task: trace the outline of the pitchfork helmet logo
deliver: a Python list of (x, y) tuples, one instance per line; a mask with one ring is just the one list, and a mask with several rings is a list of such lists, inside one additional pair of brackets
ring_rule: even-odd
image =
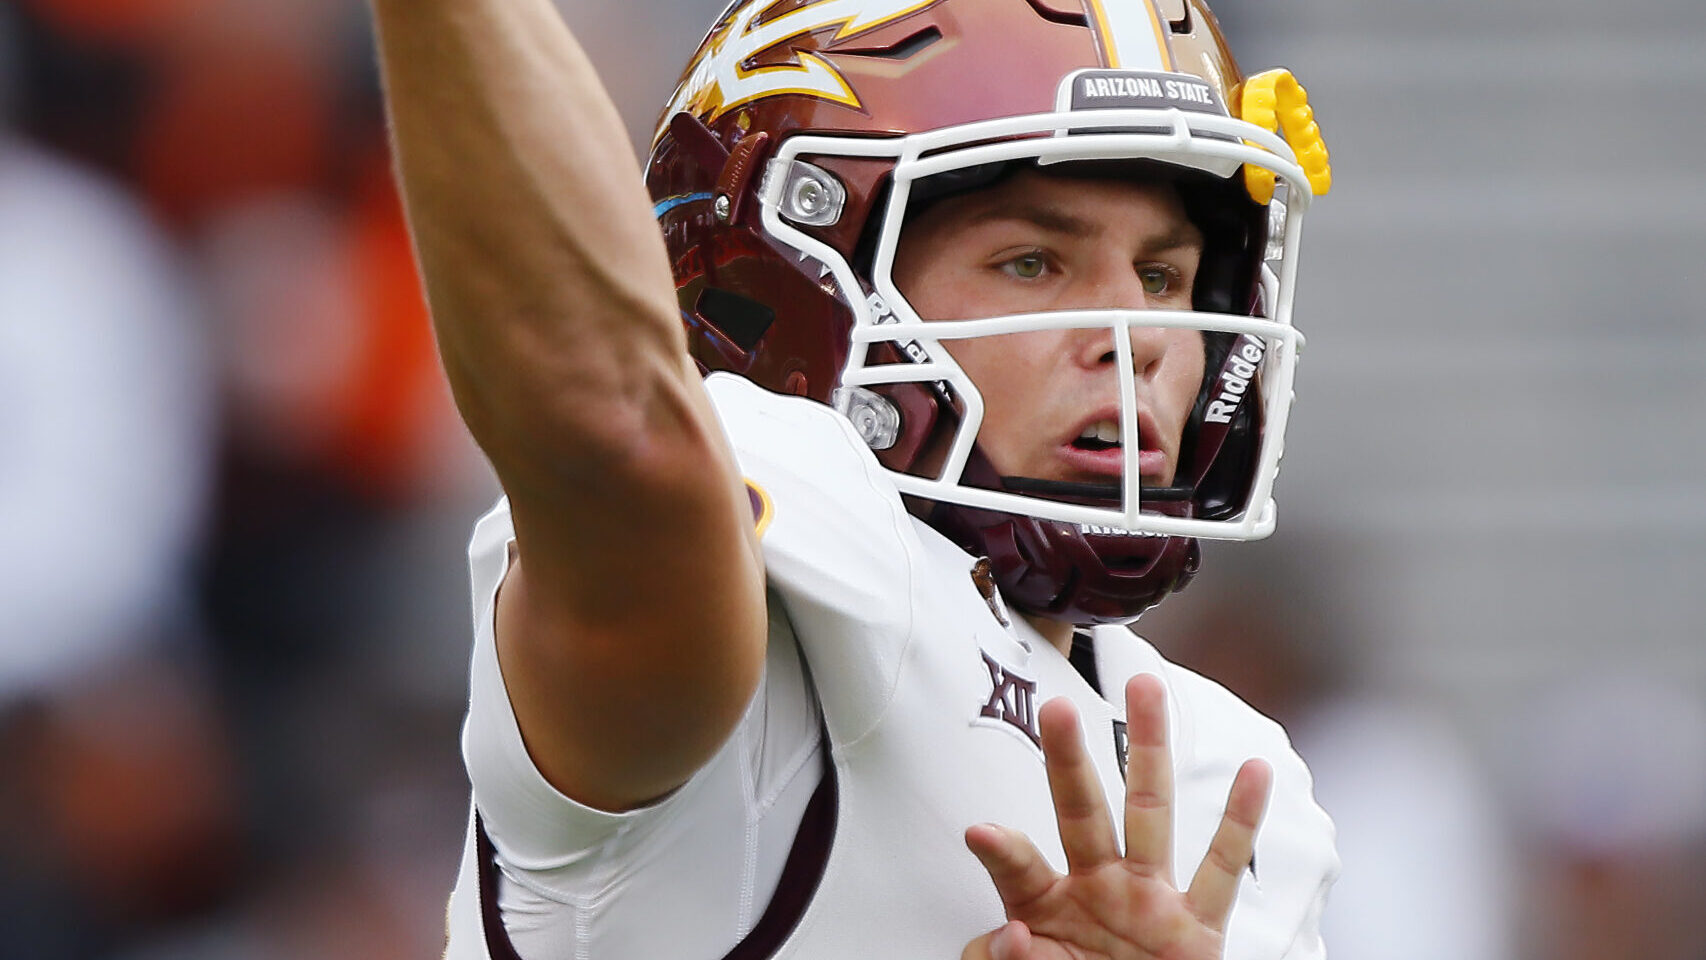
[[(792, 46), (803, 38), (835, 30), (823, 46), (844, 42), (935, 5), (941, 0), (814, 0), (774, 16), (767, 15), (785, 5), (785, 0), (774, 3), (737, 4), (717, 25), (689, 66), (678, 89), (663, 113), (664, 122), (678, 113), (691, 113), (707, 124), (742, 105), (774, 96), (797, 95), (817, 98), (860, 109), (860, 97), (835, 66), (819, 54)], [(786, 60), (759, 64), (760, 55), (785, 48), (789, 54)]]

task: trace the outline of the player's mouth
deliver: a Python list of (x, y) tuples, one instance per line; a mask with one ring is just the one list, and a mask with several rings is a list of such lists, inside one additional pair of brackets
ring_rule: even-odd
[[(1117, 410), (1101, 411), (1081, 423), (1072, 438), (1059, 447), (1059, 457), (1075, 479), (1089, 480), (1120, 477), (1123, 473), (1125, 458), (1125, 442)], [(1169, 474), (1168, 456), (1156, 443), (1159, 432), (1152, 415), (1143, 409), (1138, 412), (1139, 437), (1138, 470), (1140, 478), (1164, 484)]]

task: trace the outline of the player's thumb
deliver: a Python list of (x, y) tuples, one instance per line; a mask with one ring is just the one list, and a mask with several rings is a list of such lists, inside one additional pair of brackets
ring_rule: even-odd
[(1022, 921), (1009, 921), (1002, 927), (971, 942), (962, 955), (962, 960), (1025, 960), (1029, 952), (1032, 938), (1029, 929)]

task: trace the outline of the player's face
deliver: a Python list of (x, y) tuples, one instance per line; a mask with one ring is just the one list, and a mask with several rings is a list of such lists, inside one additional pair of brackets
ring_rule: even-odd
[[(897, 285), (923, 319), (932, 320), (975, 319), (999, 315), (1079, 309), (1189, 309), (1203, 241), (1171, 185), (1117, 180), (1065, 178), (1027, 171), (988, 189), (941, 200), (910, 220), (900, 240), (893, 273)], [(1001, 475), (1105, 484), (1122, 473), (1119, 385), (1111, 330), (1070, 328), (945, 342), (949, 352), (978, 386), (987, 412), (977, 441)], [(1131, 331), (1141, 449), (1138, 462), (1143, 485), (1170, 485), (1174, 477), (1182, 433), (1204, 375), (1203, 333), (1195, 329), (1142, 328)]]

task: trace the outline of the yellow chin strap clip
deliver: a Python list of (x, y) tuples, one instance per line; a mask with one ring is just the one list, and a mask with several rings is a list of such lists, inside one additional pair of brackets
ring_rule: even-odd
[[(1242, 119), (1275, 133), (1281, 133), (1293, 149), (1315, 196), (1325, 195), (1331, 190), (1332, 176), (1329, 153), (1308, 101), (1307, 92), (1288, 69), (1274, 69), (1247, 78), (1242, 86), (1240, 113)], [(1272, 200), (1277, 176), (1273, 171), (1249, 164), (1244, 167), (1247, 191), (1256, 203), (1266, 205)], [(1246, 141), (1251, 147), (1260, 145)]]

